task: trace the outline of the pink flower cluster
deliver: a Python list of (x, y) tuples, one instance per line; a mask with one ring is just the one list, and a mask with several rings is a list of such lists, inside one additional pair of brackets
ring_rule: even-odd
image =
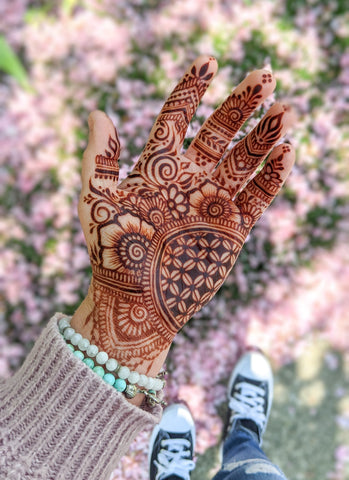
[[(193, 410), (198, 430), (197, 452), (201, 453), (217, 442), (222, 426), (216, 409), (225, 395), (225, 383), (236, 360), (249, 343), (256, 344), (268, 354), (277, 368), (293, 360), (305, 349), (312, 334), (324, 337), (331, 347), (347, 356), (348, 302), (346, 293), (349, 277), (347, 246), (348, 242), (349, 52), (345, 39), (349, 36), (348, 23), (339, 1), (286, 2), (202, 0), (163, 2), (96, 0), (50, 3), (46, 6), (26, 0), (14, 0), (0, 4), (0, 28), (27, 70), (30, 87), (24, 90), (13, 77), (1, 73), (0, 98), (0, 193), (1, 199), (0, 248), (0, 376), (7, 377), (20, 364), (48, 318), (57, 310), (72, 313), (86, 293), (89, 281), (89, 260), (77, 216), (81, 158), (87, 139), (87, 115), (94, 108), (106, 110), (118, 128), (122, 147), (120, 177), (126, 176), (140, 152), (163, 100), (190, 61), (202, 52), (217, 56), (220, 69), (187, 134), (192, 138), (202, 122), (249, 70), (265, 66), (274, 69), (278, 82), (277, 95), (266, 102), (251, 121), (252, 127), (275, 98), (291, 102), (298, 114), (298, 123), (291, 137), (297, 151), (297, 163), (282, 193), (252, 232), (234, 269), (216, 298), (178, 335), (168, 361), (170, 376), (167, 394), (169, 402), (183, 397)], [(146, 452), (149, 435), (148, 431), (138, 438), (114, 475), (114, 479), (147, 479)], [(344, 480), (347, 450), (338, 444), (334, 479)]]

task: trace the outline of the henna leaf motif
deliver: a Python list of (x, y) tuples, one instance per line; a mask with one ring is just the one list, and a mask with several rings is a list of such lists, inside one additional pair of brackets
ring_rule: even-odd
[(217, 292), (229, 273), (251, 228), (282, 186), (292, 162), (285, 166), (291, 148), (284, 146), (277, 146), (260, 173), (251, 181), (251, 176), (284, 133), (288, 109), (281, 105), (274, 105), (253, 131), (224, 156), (229, 143), (245, 120), (271, 92), (273, 80), (270, 73), (262, 71), (244, 81), (205, 122), (185, 154), (180, 153), (186, 129), (215, 71), (215, 59), (204, 57), (194, 62), (167, 100), (156, 121), (144, 150), (130, 175), (118, 184), (120, 143), (115, 132), (107, 138), (107, 147), (95, 152), (90, 164), (92, 172), (81, 200), (82, 206), (89, 217), (87, 238), (93, 273), (93, 309), (86, 321), (92, 341), (119, 360), (134, 368), (148, 361), (149, 368), (157, 355), (168, 348), (177, 331)]

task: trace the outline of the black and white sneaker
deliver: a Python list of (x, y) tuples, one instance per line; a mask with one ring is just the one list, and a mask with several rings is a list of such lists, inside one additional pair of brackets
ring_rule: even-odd
[(149, 460), (149, 468), (150, 480), (190, 480), (190, 472), (196, 467), (193, 459), (195, 444), (195, 428), (194, 421), (188, 408), (182, 404), (173, 404), (165, 409), (160, 423), (155, 426), (150, 439)]
[(228, 415), (226, 427), (223, 440), (232, 433), (233, 429), (242, 428), (253, 433), (261, 447), (262, 439), (268, 421), (272, 403), (273, 395), (273, 376), (270, 364), (264, 355), (257, 351), (249, 351), (240, 358), (231, 375), (228, 387)]

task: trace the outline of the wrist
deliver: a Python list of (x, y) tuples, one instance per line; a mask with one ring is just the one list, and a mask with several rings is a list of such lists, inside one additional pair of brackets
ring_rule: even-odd
[(124, 394), (128, 401), (138, 406), (142, 403), (145, 394), (149, 406), (154, 406), (157, 404), (164, 404), (161, 398), (161, 393), (159, 398), (158, 394), (164, 387), (163, 374), (156, 377), (150, 377), (131, 370), (127, 367), (118, 363), (115, 359), (109, 358), (106, 352), (101, 352), (96, 345), (91, 345), (90, 342), (72, 327), (70, 317), (62, 317), (58, 323), (58, 327), (69, 348), (75, 356), (81, 360), (108, 384), (112, 386), (118, 391)]
[(139, 374), (143, 374), (154, 377), (160, 372), (162, 367), (165, 362), (170, 346), (170, 345), (158, 352), (149, 359), (133, 355), (134, 351), (132, 345), (127, 349), (128, 353), (128, 358), (126, 359), (120, 354), (121, 350), (125, 351), (125, 341), (122, 345), (118, 345), (117, 339), (109, 338), (108, 347), (93, 333), (96, 329), (95, 323), (106, 325), (112, 325), (115, 321), (116, 312), (109, 309), (102, 308), (95, 299), (94, 290), (94, 281), (92, 281), (87, 295), (74, 314), (71, 320), (71, 326), (79, 333), (91, 343), (96, 345), (100, 351), (104, 351), (108, 354), (110, 358), (115, 358), (119, 363), (128, 367), (132, 370), (136, 370)]

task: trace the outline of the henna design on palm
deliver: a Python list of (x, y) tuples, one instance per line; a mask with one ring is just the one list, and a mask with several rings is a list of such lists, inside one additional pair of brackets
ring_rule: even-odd
[[(156, 358), (168, 348), (177, 332), (218, 290), (229, 273), (251, 228), (279, 191), (293, 163), (294, 155), (290, 146), (280, 145), (274, 149), (261, 172), (247, 184), (251, 175), (283, 135), (291, 121), (289, 109), (280, 104), (274, 105), (253, 131), (234, 147), (228, 155), (223, 156), (232, 138), (255, 108), (270, 94), (276, 83), (267, 71), (257, 71), (248, 76), (211, 116), (205, 123), (184, 156), (180, 151), (188, 125), (216, 70), (216, 61), (210, 57), (199, 57), (189, 69), (172, 93), (158, 116), (142, 155), (129, 176), (117, 186), (119, 146), (117, 134), (109, 119), (100, 112), (95, 112), (92, 136), (84, 157), (82, 194), (80, 201), (80, 217), (89, 249), (93, 273), (92, 288), (93, 306), (83, 326), (89, 337), (106, 352), (133, 368), (142, 365), (147, 372)], [(242, 185), (246, 187), (237, 195)]]

